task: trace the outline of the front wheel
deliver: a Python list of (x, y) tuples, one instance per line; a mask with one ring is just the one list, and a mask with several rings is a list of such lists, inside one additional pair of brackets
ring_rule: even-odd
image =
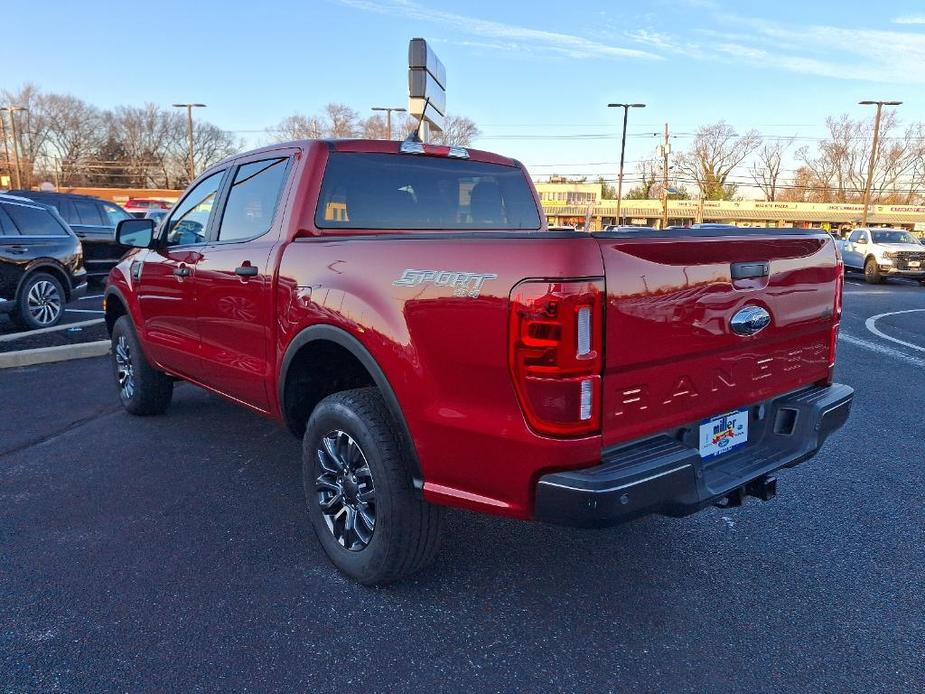
[(120, 399), (126, 411), (134, 415), (154, 415), (163, 413), (171, 402), (173, 390), (173, 380), (162, 372), (155, 369), (147, 360), (141, 349), (136, 333), (129, 317), (123, 315), (115, 323), (112, 331), (111, 357)]
[(320, 402), (310, 417), (303, 440), (303, 484), (309, 516), (314, 530), (327, 556), (339, 570), (365, 585), (383, 584), (403, 578), (421, 569), (433, 559), (438, 548), (444, 509), (425, 502), (414, 489), (408, 449), (379, 391), (373, 387), (335, 393)]
[(865, 262), (864, 270), (866, 282), (870, 284), (881, 284), (882, 279), (876, 259), (872, 257)]

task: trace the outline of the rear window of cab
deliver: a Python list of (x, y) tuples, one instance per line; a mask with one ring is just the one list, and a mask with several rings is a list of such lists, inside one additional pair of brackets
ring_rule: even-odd
[(530, 186), (523, 171), (517, 167), (458, 159), (402, 154), (332, 152), (325, 169), (315, 221), (318, 228), (400, 230), (538, 230), (542, 225)]

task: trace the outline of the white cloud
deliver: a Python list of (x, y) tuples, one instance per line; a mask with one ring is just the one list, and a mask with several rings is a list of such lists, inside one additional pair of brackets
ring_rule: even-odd
[(925, 14), (918, 15), (910, 15), (897, 17), (892, 20), (892, 23), (903, 25), (925, 25)]
[(662, 60), (662, 56), (650, 51), (614, 45), (572, 34), (549, 31), (477, 18), (424, 7), (410, 0), (388, 0), (384, 2), (374, 2), (370, 0), (336, 0), (341, 4), (368, 12), (400, 16), (410, 19), (438, 24), (471, 35), (520, 45), (527, 49), (541, 48), (547, 51), (573, 58), (626, 58), (652, 60)]

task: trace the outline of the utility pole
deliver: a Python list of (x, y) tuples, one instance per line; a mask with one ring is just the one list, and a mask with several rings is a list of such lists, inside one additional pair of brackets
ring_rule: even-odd
[(609, 103), (608, 108), (623, 108), (624, 110), (619, 173), (618, 177), (617, 200), (617, 225), (622, 225), (621, 209), (622, 203), (622, 188), (624, 173), (624, 163), (628, 116), (628, 110), (631, 108), (644, 108), (646, 104), (638, 103)]
[(10, 173), (12, 179), (12, 168), (8, 143), (6, 134), (5, 121), (0, 111), (0, 138), (3, 141), (5, 170)]
[(669, 156), (670, 152), (669, 133), (669, 125), (665, 122), (664, 131), (664, 139), (663, 144), (659, 147), (661, 155), (663, 159), (663, 177), (662, 200), (662, 212), (661, 229), (664, 230), (668, 225), (668, 202)]
[(187, 109), (188, 125), (188, 135), (189, 177), (191, 183), (195, 178), (194, 145), (194, 138), (192, 112), (192, 108), (203, 108), (207, 105), (200, 103), (194, 103), (178, 104), (176, 103), (171, 105), (174, 107)]
[(0, 107), (0, 112), (6, 112), (9, 114), (13, 144), (14, 161), (15, 169), (15, 182), (17, 190), (22, 188), (22, 179), (19, 154), (18, 137), (16, 126), (15, 114), (20, 111), (28, 111), (25, 107), (7, 106), (5, 107)]
[(876, 105), (876, 111), (874, 125), (873, 141), (869, 164), (863, 203), (862, 226), (866, 227), (868, 223), (868, 210), (870, 202), (870, 196), (879, 143), (879, 136), (882, 106), (898, 106), (903, 103), (899, 101), (872, 101), (866, 100), (859, 102), (859, 105)]
[(407, 111), (407, 109), (402, 107), (372, 107), (371, 110), (376, 111), (385, 111), (387, 115), (387, 122), (388, 140), (392, 140), (392, 120), (391, 115), (393, 111), (402, 113)]

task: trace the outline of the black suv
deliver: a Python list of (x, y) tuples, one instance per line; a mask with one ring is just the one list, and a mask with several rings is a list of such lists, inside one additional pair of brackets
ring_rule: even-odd
[(105, 281), (110, 269), (115, 266), (128, 249), (115, 243), (115, 228), (119, 221), (133, 217), (114, 203), (97, 198), (75, 194), (44, 191), (10, 191), (9, 194), (20, 196), (54, 207), (82, 241), (85, 255), (85, 263), (90, 280), (101, 282)]
[(86, 294), (87, 286), (87, 273), (83, 266), (81, 242), (59, 215), (54, 208), (22, 197), (0, 194), (0, 313), (9, 313), (16, 324), (29, 329), (50, 327), (58, 323), (63, 315), (65, 303)]

